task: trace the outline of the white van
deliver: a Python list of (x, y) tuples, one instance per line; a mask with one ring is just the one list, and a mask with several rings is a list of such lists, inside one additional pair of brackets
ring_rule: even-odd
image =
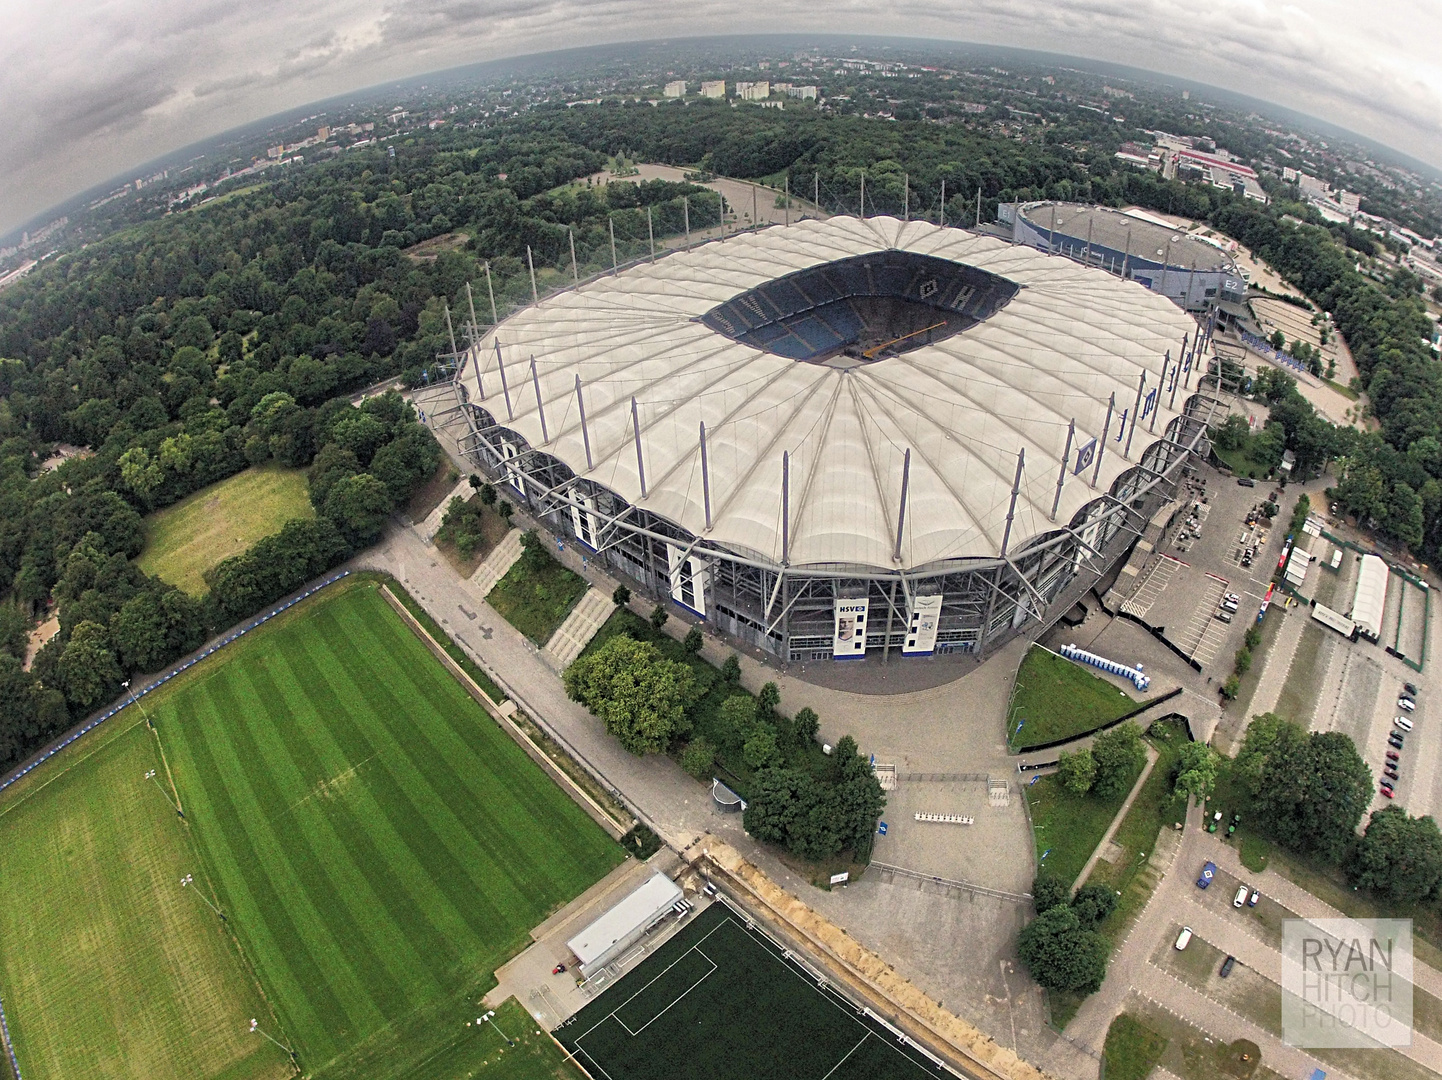
[(1249, 892), (1247, 885), (1241, 885), (1234, 896), (1233, 904), (1234, 908), (1240, 909), (1244, 906), (1248, 898)]
[(1184, 927), (1178, 936), (1175, 943), (1175, 949), (1179, 951), (1185, 949), (1189, 943), (1193, 935), (1193, 930), (1189, 927)]
[(1413, 730), (1413, 720), (1401, 715), (1394, 717), (1394, 725), (1403, 731), (1409, 732)]

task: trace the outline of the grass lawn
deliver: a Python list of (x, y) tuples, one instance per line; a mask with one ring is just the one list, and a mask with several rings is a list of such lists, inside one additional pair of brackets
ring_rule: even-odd
[[(407, 1074), (407, 1080), (458, 1080), (483, 1075), (489, 1080), (584, 1080), (583, 1075), (551, 1036), (538, 1027), (516, 998), (510, 997), (496, 1009), (495, 1026), (462, 1022), (452, 1029), (453, 1040)], [(517, 1044), (513, 1049), (506, 1044), (506, 1036)]]
[(1267, 463), (1253, 458), (1250, 453), (1255, 436), (1249, 436), (1241, 449), (1233, 450), (1223, 450), (1213, 447), (1213, 453), (1232, 470), (1237, 477), (1250, 477), (1258, 480), (1267, 478), (1273, 467)]
[(1014, 747), (1019, 751), (1067, 738), (1083, 735), (1137, 708), (1140, 703), (1111, 683), (1085, 670), (1082, 666), (1037, 646), (1032, 646), (1022, 661), (1017, 676), (1010, 715), (1008, 733)]
[(493, 969), (528, 943), (528, 930), (621, 862), (625, 854), (486, 715), (385, 604), (373, 582), (334, 589), (242, 641), (183, 680), (151, 708), (215, 890), (308, 1074), (325, 1079), (411, 1077), (451, 1041), (494, 981)]
[(1298, 645), (1273, 712), (1308, 729), (1319, 699), (1325, 671), (1319, 671), (1324, 635), (1331, 633), (1309, 617), (1307, 623), (1302, 630)]
[(520, 558), (490, 592), (486, 600), (518, 630), (540, 647), (545, 645), (589, 587), (585, 580), (556, 561), (542, 545), (542, 541), (525, 550)]
[(1147, 862), (1156, 849), (1160, 833), (1185, 817), (1185, 800), (1174, 797), (1171, 785), (1171, 772), (1187, 739), (1182, 727), (1174, 722), (1156, 722), (1149, 729), (1148, 740), (1160, 753), (1156, 764), (1112, 839), (1123, 851), (1115, 862), (1099, 860), (1088, 878), (1088, 882), (1102, 882), (1121, 894), (1117, 907), (1099, 929), (1114, 941), (1119, 941), (1131, 922), (1147, 904), (1158, 878)]
[(1104, 1048), (1104, 1071), (1108, 1080), (1144, 1080), (1161, 1058), (1168, 1045), (1168, 1038), (1153, 1031), (1132, 1015), (1124, 1012), (1113, 1020), (1108, 1031)]
[[(1253, 659), (1248, 672), (1240, 677), (1238, 695), (1234, 700), (1222, 704), (1227, 714), (1243, 716), (1249, 723), (1251, 715), (1251, 702), (1266, 664), (1267, 657), (1285, 618), (1310, 618), (1300, 608), (1290, 613), (1278, 603), (1269, 607), (1267, 616), (1259, 626), (1261, 633), (1261, 640), (1257, 647), (1251, 650)], [(1218, 656), (1214, 662), (1216, 674), (1215, 681), (1219, 686), (1232, 671), (1232, 657)], [(1223, 753), (1234, 753), (1240, 746), (1245, 733), (1245, 722), (1236, 737), (1236, 747), (1223, 746), (1219, 741), (1216, 747)]]
[(146, 544), (136, 562), (140, 568), (198, 597), (208, 591), (203, 574), (225, 559), (243, 552), (257, 541), (278, 532), (288, 520), (314, 517), (304, 470), (282, 468), (274, 463), (251, 468), (194, 493), (174, 505), (150, 515), (145, 522)]
[(1054, 876), (1068, 886), (1073, 883), (1097, 846), (1140, 773), (1139, 769), (1130, 775), (1122, 792), (1113, 799), (1100, 799), (1089, 794), (1079, 796), (1065, 790), (1056, 774), (1043, 776), (1025, 787), (1034, 833), (1039, 871)]
[[(142, 724), (96, 733), (45, 765), (0, 798), (0, 984), (14, 1046), (25, 1080), (88, 1078), (276, 1080), (293, 1075), (287, 1056), (247, 1028), (253, 1016), (274, 1032), (277, 1024), (232, 939), (194, 890), (210, 891), (190, 833), (145, 773), (163, 769), (154, 735)], [(189, 873), (196, 885), (183, 890), (179, 883)]]

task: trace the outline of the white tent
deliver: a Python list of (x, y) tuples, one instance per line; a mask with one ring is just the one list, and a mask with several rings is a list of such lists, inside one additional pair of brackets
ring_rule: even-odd
[(1390, 574), (1386, 564), (1378, 555), (1369, 554), (1362, 556), (1351, 616), (1359, 631), (1374, 641), (1380, 637), (1385, 606), (1388, 582)]

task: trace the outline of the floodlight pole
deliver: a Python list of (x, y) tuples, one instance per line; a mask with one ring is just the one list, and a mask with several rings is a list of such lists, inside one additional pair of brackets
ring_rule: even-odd
[(819, 170), (816, 170), (814, 174), (814, 203), (820, 213), (819, 190)]
[(1093, 216), (1089, 213), (1088, 220), (1088, 228), (1087, 239), (1084, 257), (1085, 264), (1089, 267), (1091, 253), (1094, 221)]
[(706, 531), (710, 531), (712, 527), (708, 456), (705, 423), (700, 421), (700, 457), (703, 486), (703, 497)]
[(1110, 426), (1115, 406), (1115, 391), (1110, 396), (1108, 408), (1102, 434), (1098, 446), (1091, 485), (1094, 490), (1098, 483), (1103, 454), (1108, 441)]
[(1130, 461), (1130, 450), (1140, 414), (1140, 407), (1146, 381), (1146, 374), (1144, 370), (1140, 375), (1136, 400), (1132, 411), (1131, 422), (1124, 450), (1124, 458)]
[(538, 293), (535, 274), (532, 257), (531, 247), (527, 244), (527, 262), (530, 274), (533, 296), (533, 304), (538, 304)]
[(485, 266), (488, 293), (492, 315), (492, 326), (498, 324), (498, 317), (492, 283), (491, 272), (489, 261), (486, 261)]
[(540, 386), (539, 385), (538, 370), (534, 355), (531, 355), (531, 372), (543, 438), (543, 445), (549, 443), (549, 438)]
[(946, 204), (945, 179), (941, 179), (940, 196), (940, 227), (945, 228), (945, 208)]
[(910, 447), (904, 453), (902, 478), (896, 537), (893, 557), (893, 561), (901, 562), (902, 545), (909, 484), (909, 471), (911, 455)]
[(725, 198), (724, 193), (721, 193), (718, 186), (718, 192), (720, 213), (719, 218), (720, 239), (724, 242), (726, 237), (725, 228)]
[(865, 174), (864, 169), (861, 171), (860, 188), (860, 216), (863, 221), (866, 218), (865, 203)]
[(469, 279), (466, 284), (466, 290), (470, 320), (469, 342), (467, 352), (469, 360), (469, 353), (473, 350), (478, 350), (479, 331), (474, 308), (472, 289)]
[(294, 1050), (289, 1046), (279, 1041), (260, 1028), (256, 1019), (252, 1019), (251, 1022), (250, 1032), (259, 1034), (290, 1055), (293, 1063), (297, 1063), (296, 1054)]
[(1124, 280), (1128, 279), (1130, 253), (1130, 244), (1132, 236), (1132, 226), (1128, 224), (1124, 249), (1124, 256), (1121, 269), (1120, 277)]
[(789, 171), (784, 177), (784, 225), (789, 228)]
[(753, 208), (753, 228), (759, 228), (759, 220), (758, 197), (757, 185), (752, 182)]
[(573, 274), (573, 284), (578, 285), (579, 283), (578, 269), (574, 243), (574, 230), (568, 227), (568, 237)]
[(509, 1046), (513, 1047), (516, 1045), (493, 1021), (494, 1011), (492, 1010), (485, 1013), (479, 1019), (488, 1022), (499, 1035), (506, 1041)]
[(977, 195), (976, 220), (976, 227), (979, 228), (981, 215), (982, 189), (981, 185), (979, 185)]
[(613, 265), (613, 276), (617, 275), (618, 269), (615, 235), (614, 232), (614, 220), (608, 213), (608, 225), (610, 237), (610, 242)]
[(1174, 367), (1172, 371), (1172, 380), (1169, 403), (1169, 409), (1175, 412), (1175, 402), (1178, 385), (1180, 382), (1183, 369), (1183, 361), (1179, 359), (1178, 363)]
[(683, 196), (683, 216), (685, 235), (685, 248), (688, 252), (691, 246), (689, 222), (689, 196)]
[(451, 353), (453, 357), (457, 352), (456, 344), (448, 302), (444, 304), (444, 311), (445, 317), (451, 349)]
[(575, 376), (575, 389), (587, 463), (587, 470), (591, 471), (594, 466), (585, 410), (581, 379), (578, 372)]
[(502, 352), (498, 339), (494, 339), (496, 353), (497, 357), (499, 374), (506, 406), (508, 421), (513, 419), (512, 405), (505, 373)]
[(655, 251), (652, 207), (647, 205), (648, 238), (650, 253), (650, 262), (655, 263)]
[(1063, 489), (1064, 481), (1075, 434), (1075, 422), (1074, 417), (1069, 424), (1065, 447), (1060, 466), (1053, 504), (1051, 509), (1050, 520), (1054, 522), (1059, 508), (1059, 504)]
[(903, 173), (904, 183), (904, 193), (903, 216), (903, 221), (909, 221), (909, 174)]
[[(213, 911), (222, 922), (228, 922), (226, 915), (197, 888), (195, 895), (208, 907)], [(180, 884), (183, 889), (193, 884), (193, 875), (187, 874), (181, 880)]]
[(1021, 447), (1018, 453), (1016, 469), (1000, 552), (1000, 557), (1005, 560), (1014, 518), (1016, 505), (1019, 495), (1019, 489), (1024, 467), (1025, 448)]
[(641, 496), (643, 499), (647, 498), (647, 492), (642, 451), (641, 432), (639, 421), (637, 399), (633, 396), (631, 400), (631, 409)]

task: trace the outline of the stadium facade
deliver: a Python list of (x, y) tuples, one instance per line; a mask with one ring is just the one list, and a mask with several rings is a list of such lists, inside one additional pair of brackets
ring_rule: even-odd
[(1199, 391), (1198, 324), (1174, 304), (1136, 285), (1032, 248), (926, 223), (840, 217), (765, 229), (667, 255), (548, 297), (473, 338), (457, 359), (455, 416), (465, 418), (461, 448), (480, 469), (559, 536), (569, 536), (595, 560), (783, 661), (950, 652), (989, 653), (1008, 639), (1052, 622), (1113, 567), (1151, 517), (1170, 500), (1189, 456), (1205, 453), (1209, 397)]
[(1000, 206), (999, 219), (1012, 228), (1012, 240), (1046, 253), (1062, 255), (1142, 285), (1192, 312), (1206, 311), (1222, 303), (1245, 304), (1246, 284), (1229, 253), (1217, 244), (1191, 234), (1145, 212), (1079, 204), (1044, 201)]

